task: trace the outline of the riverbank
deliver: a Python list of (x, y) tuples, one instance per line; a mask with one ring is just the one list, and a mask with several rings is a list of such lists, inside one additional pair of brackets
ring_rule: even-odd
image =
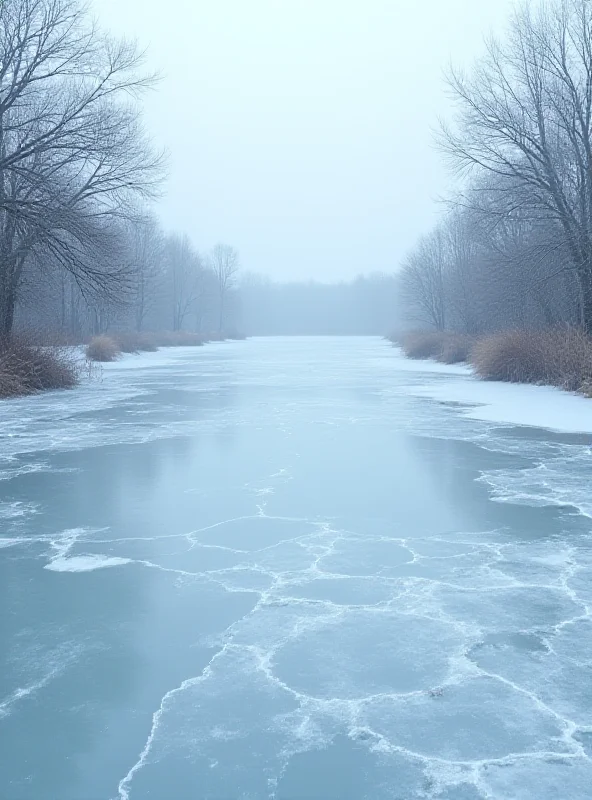
[(87, 359), (91, 361), (106, 362), (114, 361), (123, 354), (137, 354), (145, 352), (155, 352), (162, 348), (181, 347), (198, 347), (213, 342), (221, 342), (230, 340), (241, 341), (247, 339), (244, 335), (234, 332), (201, 334), (187, 331), (133, 332), (126, 331), (100, 335), (93, 337), (86, 347), (85, 352)]
[(482, 380), (551, 386), (592, 397), (592, 339), (580, 330), (571, 328), (544, 331), (511, 331), (481, 336), (440, 332), (412, 332), (388, 337), (393, 344), (399, 347), (408, 358), (421, 360), (430, 359), (446, 364), (469, 364), (475, 375)]
[(106, 363), (113, 362), (128, 354), (137, 355), (175, 347), (197, 347), (213, 342), (221, 342), (229, 340), (244, 340), (244, 336), (234, 332), (226, 335), (212, 334), (205, 336), (185, 331), (151, 333), (121, 332), (93, 337), (87, 344), (67, 345), (50, 342), (51, 337), (38, 335), (34, 337), (19, 335), (0, 345), (0, 399), (31, 395), (47, 391), (73, 388), (79, 384), (83, 376), (92, 372), (93, 362)]

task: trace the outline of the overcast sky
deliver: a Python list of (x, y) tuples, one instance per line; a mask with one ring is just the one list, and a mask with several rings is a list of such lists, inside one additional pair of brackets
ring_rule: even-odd
[(433, 147), (431, 130), (449, 107), (441, 72), (449, 62), (468, 63), (481, 51), (483, 38), (490, 30), (503, 30), (512, 0), (167, 0), (94, 0), (98, 18), (110, 31), (134, 37), (148, 50), (150, 65), (160, 70), (164, 80), (146, 99), (146, 122), (156, 142), (170, 152), (170, 176), (158, 212), (166, 228), (187, 232), (198, 248), (205, 250), (220, 240), (238, 247), (244, 270), (263, 272), (277, 279), (314, 278), (330, 281), (376, 270), (393, 271), (419, 235), (429, 229), (438, 211), (437, 198), (446, 191), (448, 178), (440, 156)]

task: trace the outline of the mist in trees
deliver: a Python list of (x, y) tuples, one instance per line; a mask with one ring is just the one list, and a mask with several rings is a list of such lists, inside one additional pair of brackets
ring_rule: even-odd
[(240, 304), (239, 324), (247, 335), (385, 335), (391, 330), (398, 293), (398, 281), (394, 276), (379, 273), (366, 276), (361, 276), (352, 281), (333, 284), (314, 282), (275, 282), (265, 277), (251, 274), (243, 276), (238, 297)]
[(236, 278), (239, 267), (238, 252), (228, 245), (218, 244), (212, 250), (208, 260), (209, 269), (215, 283), (218, 309), (218, 330), (220, 334), (224, 331), (228, 313), (229, 296), (236, 285)]
[(16, 326), (56, 329), (73, 340), (119, 327), (141, 331), (151, 327), (169, 329), (222, 330), (231, 312), (231, 294), (239, 264), (238, 253), (229, 246), (219, 245), (208, 255), (198, 254), (185, 233), (164, 233), (150, 209), (165, 175), (166, 158), (154, 149), (143, 129), (141, 99), (143, 92), (154, 85), (155, 77), (144, 70), (142, 55), (131, 42), (113, 40), (93, 22), (86, 5), (76, 0), (4, 0), (0, 5), (0, 339), (7, 340)]
[(468, 72), (452, 70), (447, 78), (457, 110), (450, 124), (442, 126), (439, 142), (460, 180), (437, 227), (419, 241), (396, 276), (378, 274), (332, 285), (313, 282), (277, 283), (254, 275), (240, 276), (240, 255), (229, 243), (198, 251), (189, 231), (164, 231), (153, 211), (166, 170), (166, 158), (153, 147), (143, 128), (141, 97), (157, 80), (144, 69), (142, 55), (133, 44), (104, 35), (80, 0), (5, 0), (0, 5), (0, 339), (8, 339), (15, 327), (57, 329), (73, 341), (114, 330), (185, 330), (209, 333), (239, 330), (249, 334), (384, 334), (403, 314), (408, 325), (475, 334), (512, 328), (533, 329), (575, 325), (592, 334), (592, 3), (582, 0), (551, 0), (519, 6), (503, 40), (489, 40), (485, 56)]
[(592, 4), (583, 0), (555, 0), (538, 4), (523, 4), (515, 13), (504, 41), (489, 40), (485, 57), (467, 74), (452, 69), (448, 79), (458, 112), (452, 124), (441, 129), (440, 144), (463, 181), (464, 189), (456, 194), (437, 229), (422, 238), (403, 266), (400, 279), (408, 324), (476, 333), (509, 328), (539, 328), (575, 324), (592, 334)]
[[(214, 250), (201, 254), (192, 244), (187, 235), (164, 232), (154, 217), (148, 215), (127, 220), (120, 232), (120, 262), (125, 281), (119, 284), (119, 296), (95, 291), (90, 298), (78, 284), (75, 277), (57, 263), (46, 260), (40, 273), (34, 271), (26, 272), (17, 309), (16, 324), (25, 329), (60, 331), (65, 340), (79, 341), (89, 336), (121, 331), (188, 331), (206, 334), (234, 333), (237, 329), (238, 299), (234, 284), (228, 279), (223, 296), (220, 295), (219, 277), (212, 266)], [(218, 245), (216, 249), (223, 248), (231, 252), (238, 271), (238, 253), (228, 245)]]

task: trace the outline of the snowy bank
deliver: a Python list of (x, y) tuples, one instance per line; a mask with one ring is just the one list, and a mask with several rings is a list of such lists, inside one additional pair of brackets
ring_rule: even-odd
[(482, 381), (474, 376), (468, 367), (447, 368), (437, 362), (421, 362), (422, 370), (417, 362), (413, 362), (413, 372), (437, 373), (442, 376), (448, 371), (450, 379), (444, 378), (437, 382), (424, 385), (415, 385), (409, 388), (409, 394), (428, 397), (443, 402), (454, 402), (470, 406), (462, 412), (473, 419), (505, 424), (538, 427), (565, 433), (592, 433), (592, 401), (582, 396), (552, 387)]

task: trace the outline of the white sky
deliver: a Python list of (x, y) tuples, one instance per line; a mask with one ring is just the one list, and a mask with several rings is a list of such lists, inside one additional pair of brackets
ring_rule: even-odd
[(158, 68), (165, 78), (146, 99), (146, 123), (156, 142), (170, 153), (170, 176), (158, 212), (166, 228), (187, 232), (200, 250), (222, 241), (238, 247), (243, 268), (277, 278), (335, 280), (374, 270), (393, 271), (419, 235), (430, 227), (439, 211), (436, 199), (446, 191), (448, 179), (441, 157), (432, 145), (432, 129), (449, 108), (442, 73), (448, 62), (469, 63), (480, 51), (487, 31), (502, 29), (512, 4), (511, 0), (144, 0), (95, 0), (96, 15), (106, 29), (135, 38), (148, 50), (150, 67)]

